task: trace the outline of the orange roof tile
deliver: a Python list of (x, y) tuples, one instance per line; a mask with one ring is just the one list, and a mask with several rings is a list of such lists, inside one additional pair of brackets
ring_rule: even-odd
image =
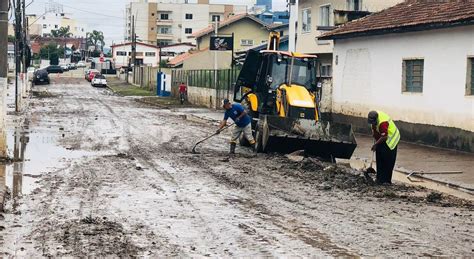
[(346, 38), (393, 33), (441, 28), (459, 25), (474, 24), (474, 1), (470, 0), (444, 0), (440, 1), (424, 0), (407, 0), (407, 1), (360, 19), (350, 22), (320, 36), (319, 39), (329, 39)]

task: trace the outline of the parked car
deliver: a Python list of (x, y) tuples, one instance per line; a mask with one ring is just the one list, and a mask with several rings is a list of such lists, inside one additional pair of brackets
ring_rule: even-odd
[(92, 86), (95, 87), (99, 86), (106, 87), (107, 85), (107, 81), (105, 76), (101, 74), (96, 74), (92, 80), (91, 83)]
[(76, 64), (72, 63), (68, 64), (67, 65), (69, 70), (73, 70), (77, 69)]
[(87, 79), (90, 83), (92, 80), (95, 76), (96, 75), (101, 73), (97, 70), (93, 69), (91, 70), (90, 71)]
[(63, 73), (64, 71), (62, 67), (58, 65), (51, 65), (46, 68), (46, 71), (51, 74), (52, 73)]
[(69, 69), (68, 65), (61, 65), (61, 67), (65, 73), (66, 72), (70, 70)]
[(45, 69), (39, 69), (41, 70), (36, 70), (33, 75), (33, 84), (37, 85), (38, 84), (50, 84), (50, 79), (48, 73)]
[(85, 62), (81, 61), (79, 61), (76, 65), (77, 68), (85, 68), (86, 66)]

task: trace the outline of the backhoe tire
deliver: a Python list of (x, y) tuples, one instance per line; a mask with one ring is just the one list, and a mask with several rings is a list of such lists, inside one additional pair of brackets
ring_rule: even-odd
[(255, 139), (256, 143), (255, 146), (255, 150), (253, 150), (257, 153), (262, 153), (264, 152), (263, 147), (263, 143), (262, 141), (263, 137), (262, 133), (262, 129), (260, 125), (257, 125), (256, 129), (255, 130)]

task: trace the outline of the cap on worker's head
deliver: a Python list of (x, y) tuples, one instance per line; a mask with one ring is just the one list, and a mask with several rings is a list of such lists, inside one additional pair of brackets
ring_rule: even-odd
[(222, 105), (224, 108), (225, 105), (230, 103), (229, 99), (225, 99), (222, 101)]
[(374, 125), (378, 124), (377, 123), (378, 113), (375, 111), (370, 111), (368, 115), (368, 123)]

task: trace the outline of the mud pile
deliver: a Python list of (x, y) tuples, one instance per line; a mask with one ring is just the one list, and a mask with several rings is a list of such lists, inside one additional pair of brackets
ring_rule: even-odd
[(390, 185), (374, 185), (364, 177), (363, 171), (353, 169), (346, 165), (327, 163), (311, 157), (306, 157), (299, 162), (292, 160), (280, 156), (279, 159), (281, 164), (280, 169), (284, 175), (296, 177), (307, 183), (311, 184), (319, 190), (329, 191), (334, 190), (344, 190), (360, 196), (394, 200), (395, 199), (408, 202), (423, 203), (427, 203), (439, 206), (448, 207), (454, 206), (457, 207), (464, 207), (474, 209), (472, 202), (436, 192), (432, 192), (423, 187), (413, 186), (397, 183)]

